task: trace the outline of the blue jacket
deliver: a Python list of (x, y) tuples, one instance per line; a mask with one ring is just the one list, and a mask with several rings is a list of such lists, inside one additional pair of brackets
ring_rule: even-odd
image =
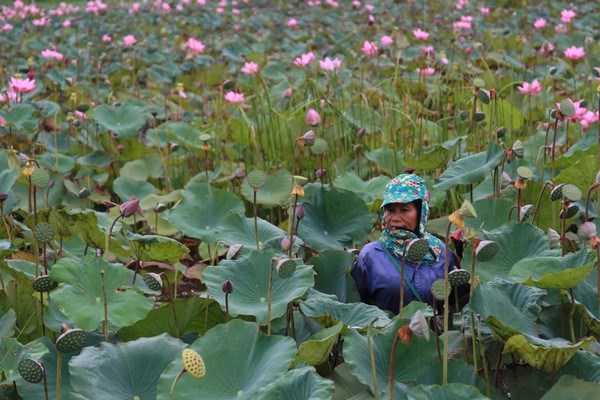
[[(382, 309), (397, 313), (399, 308), (400, 288), (400, 273), (396, 267), (390, 260), (380, 241), (374, 241), (364, 246), (351, 273), (356, 283), (362, 302), (375, 305)], [(416, 265), (406, 262), (405, 267), (405, 275), (411, 282), (416, 291), (424, 302), (433, 305), (433, 297), (431, 293), (431, 286), (434, 281), (444, 278), (445, 248), (443, 248), (439, 261), (432, 265)], [(404, 281), (404, 306), (416, 299), (408, 285)], [(452, 270), (453, 266), (457, 265), (454, 254), (450, 251), (450, 258), (449, 269)], [(402, 259), (394, 256), (399, 266), (401, 266)]]

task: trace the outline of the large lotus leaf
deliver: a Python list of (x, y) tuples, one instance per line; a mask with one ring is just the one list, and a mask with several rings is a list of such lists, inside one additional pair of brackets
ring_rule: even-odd
[(596, 155), (588, 156), (579, 160), (567, 168), (561, 171), (552, 181), (556, 184), (567, 183), (575, 185), (585, 193), (588, 187), (594, 182), (597, 171), (597, 166)]
[(313, 265), (313, 268), (316, 274), (314, 288), (320, 292), (335, 295), (339, 301), (345, 303), (356, 302), (360, 302), (360, 300), (354, 280), (350, 274), (353, 266), (355, 256), (347, 251), (339, 250), (325, 250), (317, 257), (309, 259), (309, 264)]
[[(256, 329), (256, 324), (239, 320), (233, 320), (225, 324), (219, 325), (208, 331), (205, 336), (196, 340), (190, 347), (203, 358), (206, 368), (206, 375), (199, 380), (184, 373), (175, 388), (174, 399), (204, 398), (213, 400), (238, 399), (255, 399), (259, 390), (285, 374), (295, 356), (296, 348), (294, 340), (288, 337), (278, 336), (267, 336)], [(182, 358), (176, 358), (165, 370), (160, 378), (158, 390), (158, 399), (167, 399), (172, 382), (182, 368)]]
[(168, 121), (153, 129), (148, 131), (149, 139), (154, 145), (163, 147), (174, 141), (181, 144), (189, 149), (199, 149), (202, 143), (198, 138), (202, 133), (202, 132), (189, 123), (180, 121)]
[[(559, 157), (555, 159), (555, 168), (560, 169), (566, 169), (585, 157), (596, 154), (598, 150), (597, 142), (598, 138), (598, 133), (596, 130), (590, 129), (579, 141), (572, 146), (563, 154)], [(550, 161), (547, 166), (551, 165)]]
[(298, 349), (298, 353), (296, 359), (297, 362), (305, 362), (309, 365), (314, 366), (318, 366), (325, 362), (329, 358), (331, 350), (335, 342), (343, 327), (343, 322), (338, 322), (337, 324), (331, 327), (323, 329), (312, 336), (307, 340), (301, 343)]
[(19, 340), (24, 341), (29, 341), (41, 336), (42, 331), (41, 326), (40, 305), (39, 298), (32, 296), (33, 290), (33, 281), (21, 276), (17, 276), (17, 278), (12, 280), (6, 284), (3, 292), (0, 298), (0, 306), (3, 309), (14, 309), (16, 316), (16, 328), (19, 333)]
[[(144, 156), (144, 158), (126, 162), (119, 171), (119, 177), (127, 177), (137, 181), (145, 181), (148, 177), (159, 178), (164, 175), (164, 168), (162, 159), (158, 153), (152, 153)], [(129, 197), (126, 198), (120, 197), (124, 200), (129, 200)], [(143, 197), (137, 197), (141, 199)]]
[(162, 372), (176, 357), (180, 357), (182, 351), (187, 345), (165, 333), (161, 335), (148, 338), (141, 338), (131, 342), (114, 344), (110, 343), (103, 343), (101, 347), (85, 347), (78, 356), (72, 358), (69, 363), (71, 374), (71, 384), (77, 392), (87, 397), (99, 400), (128, 399), (151, 399), (156, 398), (158, 381)]
[[(216, 239), (229, 244), (242, 244), (246, 247), (256, 249), (256, 236), (254, 222), (254, 218), (246, 218), (238, 214), (232, 214), (223, 221), (217, 233)], [(286, 236), (287, 234), (284, 230), (266, 221), (261, 218), (257, 218), (259, 246), (269, 241)]]
[(0, 193), (9, 194), (11, 188), (20, 174), (16, 171), (11, 169), (4, 169), (0, 174)]
[[(574, 293), (576, 297), (574, 300), (576, 308), (580, 315), (584, 323), (589, 330), (593, 335), (600, 335), (600, 320), (583, 304), (577, 300), (577, 292)], [(560, 296), (564, 303), (570, 303), (573, 301), (569, 293), (565, 290), (562, 290)], [(595, 295), (594, 302), (598, 298)]]
[(436, 169), (444, 164), (450, 155), (451, 151), (442, 145), (436, 144), (430, 149), (426, 152), (422, 154), (416, 159), (405, 160), (406, 165), (410, 165), (410, 166), (420, 170), (432, 170)]
[(385, 146), (374, 150), (365, 152), (365, 157), (377, 165), (386, 173), (390, 175), (394, 176), (401, 171), (404, 165), (403, 160), (401, 153), (396, 151), (389, 147)]
[(140, 108), (131, 104), (127, 103), (116, 107), (112, 107), (105, 105), (101, 105), (92, 110), (91, 116), (99, 125), (112, 132), (121, 138), (127, 138), (135, 136), (138, 130), (143, 126), (145, 119), (143, 112)]
[[(484, 229), (488, 231), (496, 229), (508, 221), (509, 211), (514, 204), (510, 201), (506, 199), (486, 198), (484, 199), (478, 200), (473, 203), (477, 216), (473, 218), (466, 218), (465, 223), (466, 225), (475, 229)], [(514, 215), (515, 211), (513, 211), (513, 217)]]
[(595, 341), (594, 337), (590, 337), (573, 344), (561, 338), (556, 338), (548, 340), (528, 335), (518, 334), (509, 338), (506, 342), (504, 348), (503, 352), (515, 352), (532, 366), (547, 372), (552, 372), (557, 370), (568, 362), (578, 350), (587, 348), (591, 342)]
[[(130, 325), (146, 316), (153, 306), (153, 301), (132, 289), (131, 285), (133, 272), (126, 269), (122, 264), (109, 264), (101, 258), (93, 256), (86, 256), (79, 260), (66, 258), (59, 260), (54, 266), (50, 274), (51, 278), (57, 282), (61, 282), (58, 288), (51, 292), (51, 300), (56, 302), (60, 310), (82, 329), (93, 330), (97, 329), (104, 320), (104, 295), (108, 306), (108, 317), (109, 323), (118, 328)], [(101, 271), (104, 271), (104, 294), (101, 279)]]
[(498, 124), (505, 126), (511, 131), (515, 131), (520, 130), (524, 122), (524, 118), (519, 109), (508, 101), (501, 98), (497, 98), (488, 104), (482, 104), (482, 109), (486, 116), (486, 120), (490, 121), (494, 118), (498, 118)]
[(496, 143), (492, 141), (487, 151), (468, 156), (451, 163), (438, 179), (438, 183), (434, 187), (440, 190), (452, 189), (459, 184), (470, 184), (475, 183), (484, 178), (492, 170), (498, 165), (502, 158), (504, 151), (495, 144)]
[(352, 247), (354, 242), (362, 242), (366, 240), (372, 227), (371, 216), (364, 201), (352, 192), (335, 188), (330, 190), (316, 190), (304, 204), (305, 216), (299, 224), (298, 234), (304, 241), (317, 250), (336, 249), (342, 249), (346, 247)]
[(335, 187), (347, 190), (355, 193), (368, 204), (372, 203), (376, 199), (381, 198), (383, 194), (386, 185), (389, 180), (388, 177), (381, 175), (364, 182), (360, 177), (352, 172), (344, 172), (335, 178), (334, 183)]
[(546, 292), (542, 289), (530, 288), (532, 290), (522, 290), (521, 285), (497, 279), (486, 283), (480, 283), (474, 291), (470, 304), (474, 312), (480, 314), (485, 323), (489, 323), (493, 330), (504, 340), (516, 333), (521, 332), (537, 337), (537, 330), (534, 321), (541, 310), (542, 298)]
[(277, 399), (296, 400), (330, 399), (334, 388), (334, 383), (332, 380), (323, 378), (317, 374), (314, 368), (308, 367), (291, 370), (273, 382), (261, 389), (256, 397), (261, 400), (273, 400)]
[(7, 126), (13, 127), (15, 132), (24, 131), (32, 131), (38, 126), (38, 122), (34, 115), (35, 111), (35, 108), (29, 104), (22, 103), (20, 104), (16, 104), (10, 107), (10, 111), (2, 113), (6, 122)]
[[(42, 267), (40, 265), (30, 261), (21, 260), (15, 259), (17, 260), (6, 260), (6, 263), (9, 268), (15, 271), (21, 272), (24, 276), (28, 278), (33, 280), (39, 275), (39, 271)], [(52, 268), (49, 266), (49, 270)]]
[(343, 322), (346, 327), (360, 329), (367, 328), (377, 317), (377, 320), (374, 325), (379, 327), (387, 325), (390, 321), (388, 315), (383, 311), (377, 307), (363, 303), (357, 303), (347, 304), (336, 301), (324, 296), (312, 295), (307, 299), (300, 303), (300, 309), (306, 316), (314, 318), (324, 317)]
[(520, 260), (513, 267), (510, 272), (509, 277), (515, 281), (526, 285), (549, 289), (571, 288), (577, 285), (585, 279), (595, 265), (595, 261), (591, 261), (586, 248), (576, 253), (570, 253), (563, 257), (531, 257)]
[(24, 346), (14, 338), (2, 337), (0, 340), (0, 373), (4, 373), (5, 378), (10, 381), (14, 381), (20, 377), (18, 370), (18, 364), (21, 358), (30, 358), (36, 360), (38, 360), (44, 356), (49, 350), (45, 345), (39, 342), (33, 342)]
[(138, 260), (162, 262), (172, 264), (176, 263), (181, 257), (185, 253), (189, 252), (189, 249), (177, 240), (167, 237), (156, 235), (141, 235), (125, 231), (125, 235), (132, 247), (134, 255)]
[(46, 168), (60, 173), (61, 174), (67, 174), (72, 171), (75, 166), (76, 160), (72, 157), (59, 153), (54, 153), (46, 152), (38, 160), (41, 165)]
[(167, 219), (172, 225), (181, 230), (184, 235), (196, 238), (208, 243), (216, 243), (218, 234), (222, 228), (222, 224), (227, 217), (234, 213), (243, 214), (245, 210), (243, 203), (235, 194), (211, 188), (211, 192), (208, 192), (204, 195), (194, 195), (189, 191), (184, 192), (183, 200), (178, 205), (168, 212)]
[(120, 176), (113, 181), (113, 189), (123, 202), (131, 200), (131, 195), (138, 199), (143, 199), (150, 195), (155, 194), (157, 190), (152, 184), (146, 181), (137, 180), (126, 176)]
[[(225, 309), (225, 294), (221, 287), (226, 280), (230, 280), (234, 287), (234, 292), (228, 296), (229, 311), (232, 316), (243, 315), (255, 316), (260, 325), (267, 325), (267, 305), (269, 281), (269, 273), (272, 262), (272, 255), (268, 253), (252, 251), (248, 256), (235, 260), (224, 260), (217, 266), (210, 266), (204, 271), (203, 280), (207, 286), (210, 296), (218, 301), (224, 311)], [(277, 273), (273, 271), (271, 311), (271, 319), (278, 318), (285, 314), (288, 303), (304, 294), (308, 288), (314, 285), (314, 273), (312, 267), (308, 265), (298, 265), (296, 270), (292, 276), (286, 279), (280, 278)]]
[[(482, 230), (480, 236), (484, 239), (491, 240), (499, 244), (499, 250), (495, 257), (488, 262), (476, 262), (476, 272), (483, 282), (498, 278), (507, 279), (512, 268), (519, 260), (529, 257), (540, 256), (549, 256), (556, 255), (555, 251), (551, 250), (546, 234), (542, 231), (529, 223), (517, 223), (513, 221), (502, 225), (497, 228), (490, 231)], [(471, 265), (471, 252), (466, 250), (462, 261), (463, 265)]]
[(187, 298), (175, 298), (174, 309), (172, 303), (166, 303), (157, 308), (152, 309), (145, 318), (129, 326), (124, 327), (118, 331), (119, 337), (124, 341), (134, 340), (143, 337), (158, 335), (164, 332), (174, 337), (183, 337), (187, 334), (193, 332), (202, 335), (211, 328), (226, 321), (225, 316), (219, 305), (215, 300), (203, 298), (196, 296), (192, 296)]
[[(57, 367), (58, 361), (58, 352), (49, 337), (41, 337), (34, 342), (29, 344), (41, 345), (45, 346), (46, 354), (38, 360), (43, 363), (46, 374), (48, 391), (50, 398), (56, 398)], [(60, 388), (61, 400), (89, 400), (74, 391), (70, 381), (70, 372), (69, 361), (79, 353), (62, 353)], [(45, 399), (44, 384), (42, 383), (35, 384), (27, 382), (20, 377), (16, 382), (19, 394), (23, 400), (38, 400)]]
[[(395, 397), (404, 398), (403, 392), (408, 388), (403, 384), (417, 378), (424, 370), (430, 366), (437, 355), (435, 339), (437, 340), (434, 334), (434, 339), (428, 342), (413, 335), (411, 344), (406, 345), (399, 341), (395, 353), (395, 363), (394, 380), (396, 384), (394, 388)], [(406, 325), (407, 321), (395, 320), (380, 332), (374, 331), (371, 339), (374, 356), (379, 398), (387, 398), (389, 393), (388, 380), (391, 349), (398, 330), (401, 326)], [(372, 367), (367, 337), (360, 334), (356, 330), (351, 330), (344, 340), (344, 359), (350, 366), (351, 371), (361, 382), (370, 386), (372, 392), (374, 392)]]
[(461, 400), (465, 399), (474, 400), (484, 400), (489, 398), (483, 395), (482, 395), (478, 389), (470, 385), (459, 383), (450, 383), (442, 386), (438, 385), (418, 385), (410, 390), (407, 395), (407, 400), (428, 400), (432, 399), (441, 400)]
[(362, 383), (352, 374), (348, 363), (344, 362), (334, 369), (329, 378), (335, 383), (335, 390), (333, 396), (333, 400), (374, 400), (375, 398), (372, 394), (368, 386)]
[(9, 309), (6, 313), (0, 312), (0, 338), (13, 336), (16, 326), (17, 319), (16, 318), (16, 314), (13, 309)]
[[(287, 170), (278, 170), (273, 174), (269, 174), (263, 186), (259, 188), (256, 194), (256, 203), (260, 205), (263, 208), (270, 208), (284, 205), (289, 201), (291, 190), (292, 190), (291, 175)], [(241, 188), (243, 196), (252, 204), (254, 200), (254, 190), (245, 179)]]
[[(456, 359), (449, 360), (447, 375), (447, 379), (448, 383), (457, 383), (474, 386), (482, 392), (486, 390), (485, 380), (475, 372), (473, 365), (469, 364), (462, 360)], [(434, 363), (431, 367), (425, 370), (416, 381), (421, 385), (428, 385), (443, 384), (443, 363)], [(463, 341), (462, 335), (459, 335), (459, 340)], [(452, 351), (452, 350), (449, 343), (449, 350)]]
[(569, 375), (566, 375), (561, 377), (558, 381), (540, 400), (569, 400), (592, 399), (597, 397), (600, 389), (600, 385), (595, 382), (588, 382)]
[(11, 241), (3, 239), (0, 239), (0, 257), (5, 258), (18, 250), (17, 248), (13, 246)]
[(593, 382), (600, 383), (600, 356), (589, 351), (585, 351), (577, 351), (569, 361), (557, 372), (563, 374), (572, 375), (578, 378)]

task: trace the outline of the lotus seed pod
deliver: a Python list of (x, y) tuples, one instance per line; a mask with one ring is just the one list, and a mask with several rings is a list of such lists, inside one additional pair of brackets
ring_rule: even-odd
[(482, 112), (476, 112), (474, 118), (475, 116), (475, 121), (480, 122), (484, 120), (485, 120), (485, 114)]
[(499, 245), (495, 242), (490, 240), (482, 240), (476, 248), (475, 252), (477, 260), (481, 262), (485, 262), (489, 261), (494, 258), (497, 253), (499, 249)]
[[(579, 207), (575, 204), (571, 204), (567, 209), (565, 218), (567, 219), (573, 217), (579, 212)], [(561, 210), (560, 214), (560, 218), (563, 218), (564, 210)]]
[(198, 137), (199, 140), (205, 142), (211, 139), (211, 136), (208, 134), (203, 134)]
[(566, 184), (562, 186), (562, 195), (563, 199), (565, 199), (571, 202), (575, 202), (580, 200), (583, 196), (582, 192), (577, 186), (570, 184)]
[(31, 180), (34, 185), (39, 188), (43, 188), (47, 186), (48, 185), (50, 180), (50, 176), (48, 172), (43, 168), (36, 168), (34, 172), (33, 172), (31, 176)]
[(529, 179), (533, 177), (533, 173), (530, 168), (523, 166), (521, 166), (517, 168), (517, 174), (523, 179)]
[(532, 205), (531, 204), (527, 204), (527, 205), (522, 206), (519, 212), (519, 221), (521, 222), (525, 222), (532, 214), (534, 209)]
[(421, 310), (417, 310), (411, 318), (409, 325), (410, 331), (416, 336), (420, 338), (428, 341), (430, 337), (430, 332), (428, 324)]
[(56, 350), (62, 353), (67, 353), (79, 351), (83, 348), (88, 338), (87, 332), (80, 329), (67, 329), (64, 333), (59, 336), (56, 341)]
[(464, 218), (470, 217), (472, 218), (476, 218), (477, 214), (473, 206), (468, 200), (464, 200), (459, 211), (460, 215)]
[(559, 246), (560, 244), (561, 238), (559, 234), (555, 229), (549, 228), (547, 234), (549, 244), (551, 248), (555, 248)]
[(230, 246), (229, 246), (228, 250), (226, 254), (226, 259), (229, 260), (234, 260), (239, 256), (241, 249), (245, 246), (242, 244), (235, 244)]
[(484, 87), (485, 85), (485, 81), (483, 79), (479, 78), (474, 78), (473, 80), (473, 84), (475, 87), (480, 89)]
[(34, 280), (33, 286), (33, 290), (37, 292), (44, 293), (49, 292), (54, 289), (58, 286), (58, 283), (50, 278), (48, 275), (41, 275)]
[(575, 109), (574, 105), (571, 100), (567, 99), (565, 99), (560, 102), (559, 107), (561, 113), (566, 117), (573, 117), (575, 114)]
[(451, 286), (460, 286), (469, 283), (470, 279), (470, 274), (468, 271), (461, 269), (455, 267), (448, 275), (448, 281)]
[(54, 232), (50, 224), (44, 222), (40, 223), (34, 228), (33, 233), (34, 238), (40, 243), (45, 244), (49, 243), (53, 240), (54, 236)]
[(328, 150), (328, 144), (326, 140), (322, 138), (318, 137), (319, 138), (316, 138), (313, 145), (311, 149), (311, 152), (316, 155), (320, 155), (324, 153)]
[(316, 138), (315, 133), (311, 130), (310, 130), (306, 132), (302, 137), (306, 146), (310, 146), (309, 147), (314, 145)]
[(523, 158), (524, 154), (524, 147), (523, 143), (519, 140), (518, 139), (513, 143), (512, 148), (514, 155), (518, 158)]
[(507, 128), (503, 126), (502, 126), (496, 130), (496, 137), (499, 139), (503, 138), (506, 134), (507, 132)]
[(409, 242), (406, 248), (406, 259), (410, 262), (414, 264), (418, 263), (428, 254), (429, 250), (429, 239), (414, 239)]
[(150, 290), (159, 291), (162, 289), (163, 284), (160, 275), (155, 273), (150, 272), (143, 275), (143, 280)]
[(501, 188), (504, 189), (512, 184), (512, 180), (508, 174), (504, 170), (501, 175)]
[(580, 239), (588, 242), (593, 235), (597, 235), (597, 231), (595, 223), (589, 221), (584, 223), (579, 227), (577, 234)]
[(478, 97), (481, 102), (485, 104), (489, 104), (491, 96), (489, 91), (484, 89), (479, 89), (477, 92)]
[(167, 210), (169, 208), (163, 203), (158, 203), (155, 208), (156, 213), (161, 213)]
[(295, 175), (291, 178), (293, 178), (293, 183), (296, 185), (304, 186), (308, 181), (308, 178), (299, 175)]
[(189, 348), (187, 348), (182, 351), (182, 356), (183, 366), (186, 372), (191, 376), (195, 378), (201, 378), (205, 376), (206, 370), (204, 362), (201, 356), (197, 352)]
[(431, 287), (431, 291), (433, 296), (436, 300), (444, 300), (445, 298), (445, 284), (444, 279), (439, 279), (435, 281), (434, 281)]
[(24, 380), (30, 383), (36, 384), (42, 381), (44, 374), (44, 369), (41, 363), (37, 361), (31, 359), (25, 358), (27, 359), (21, 359), (18, 364), (18, 369), (19, 373)]
[(286, 279), (292, 276), (296, 269), (296, 264), (293, 260), (289, 259), (276, 259), (275, 268), (277, 272), (280, 277)]
[(248, 183), (252, 188), (257, 189), (261, 188), (266, 182), (267, 176), (264, 171), (258, 170), (253, 170), (248, 174), (246, 178)]
[(178, 149), (179, 151), (180, 145), (176, 142), (174, 142), (170, 144), (170, 151), (172, 152), (176, 152)]
[(463, 121), (467, 120), (468, 116), (468, 112), (465, 110), (461, 110), (459, 114), (459, 118)]
[(550, 197), (551, 201), (555, 201), (559, 200), (563, 198), (562, 189), (565, 184), (559, 184), (552, 189)]
[(229, 294), (233, 293), (234, 289), (234, 288), (233, 284), (231, 280), (225, 280), (222, 285), (222, 291), (227, 294)]

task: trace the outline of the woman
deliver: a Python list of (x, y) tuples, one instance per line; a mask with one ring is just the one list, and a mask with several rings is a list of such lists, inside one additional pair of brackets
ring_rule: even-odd
[[(352, 275), (357, 285), (362, 302), (376, 305), (382, 309), (398, 314), (400, 301), (400, 271), (405, 244), (412, 239), (424, 238), (429, 240), (429, 252), (417, 265), (406, 261), (404, 271), (404, 305), (416, 300), (433, 305), (431, 286), (436, 280), (444, 278), (445, 255), (445, 244), (425, 231), (428, 215), (428, 203), (429, 195), (423, 179), (414, 174), (401, 174), (386, 184), (382, 207), (384, 211), (381, 238), (364, 246), (352, 271)], [(457, 264), (454, 255), (450, 253), (449, 268)]]

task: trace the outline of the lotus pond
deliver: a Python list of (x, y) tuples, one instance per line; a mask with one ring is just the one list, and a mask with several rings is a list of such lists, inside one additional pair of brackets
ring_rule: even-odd
[[(598, 211), (599, 199), (600, 15), (597, 3), (588, 1), (376, 1), (144, 0), (140, 2), (99, 0), (77, 3), (15, 1), (0, 10), (0, 398), (15, 399), (439, 399), (538, 399), (595, 398), (600, 388), (600, 321)], [(444, 309), (445, 335), (433, 331), (434, 308), (417, 302), (406, 305), (398, 317), (361, 302), (349, 272), (362, 245), (379, 237), (381, 196), (388, 179), (408, 169), (424, 177), (431, 192), (432, 219), (427, 227), (462, 256), (461, 267), (433, 287), (437, 299), (447, 301), (451, 284), (470, 282), (470, 300), (461, 308)]]

